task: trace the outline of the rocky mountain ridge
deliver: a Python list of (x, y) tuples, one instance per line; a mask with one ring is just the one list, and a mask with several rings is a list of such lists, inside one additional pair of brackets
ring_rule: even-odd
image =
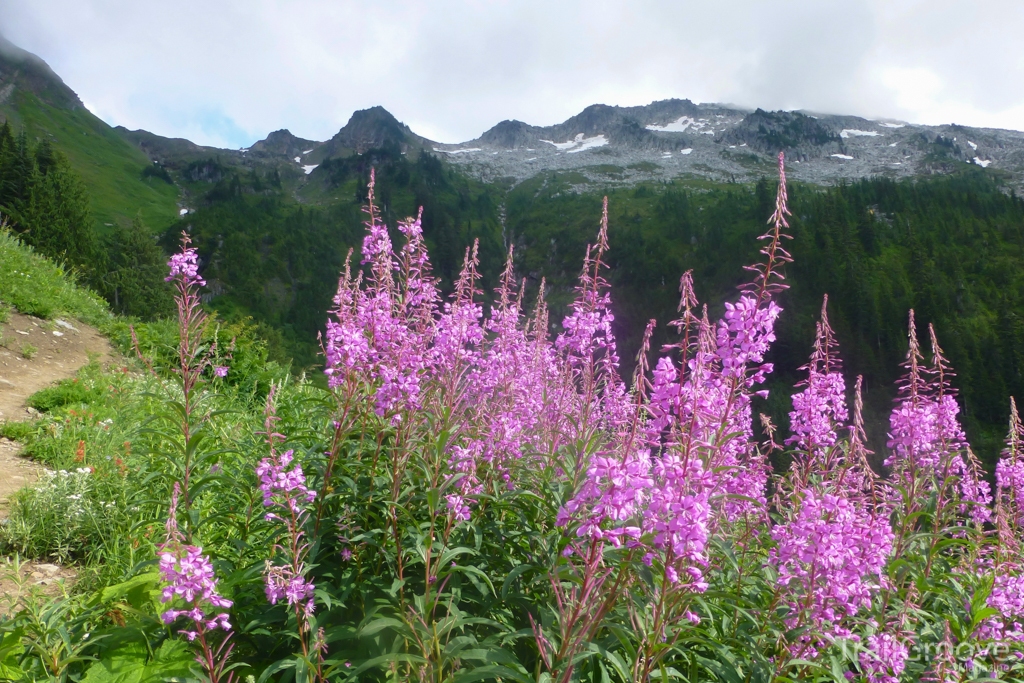
[[(748, 110), (721, 104), (696, 104), (688, 100), (672, 99), (635, 107), (592, 105), (559, 125), (537, 127), (514, 119), (500, 122), (476, 138), (460, 144), (440, 144), (417, 135), (381, 107), (356, 112), (336, 136), (324, 143), (314, 143), (293, 161), (305, 168), (326, 158), (361, 153), (373, 147), (396, 143), (406, 153), (428, 152), (439, 155), (468, 174), (483, 180), (516, 184), (545, 171), (574, 173), (573, 185), (627, 185), (685, 177), (718, 181), (750, 181), (772, 172), (776, 153), (786, 151), (791, 177), (820, 185), (876, 176), (897, 178), (951, 172), (966, 163), (1003, 173), (1009, 186), (1024, 191), (1024, 132), (956, 125), (928, 126), (893, 120), (872, 120), (860, 117), (783, 111)], [(250, 153), (268, 146), (263, 140), (249, 149)]]
[(870, 176), (902, 177), (949, 172), (966, 163), (1004, 172), (1011, 187), (1024, 188), (1024, 132), (954, 125), (927, 126), (892, 120), (871, 120), (859, 117), (779, 111), (747, 110), (720, 104), (695, 104), (687, 100), (664, 100), (642, 107), (592, 106), (561, 124), (539, 128), (515, 121), (503, 121), (473, 140), (457, 145), (436, 145), (431, 148), (469, 173), (486, 180), (511, 179), (519, 182), (543, 171), (578, 172), (581, 182), (617, 185), (669, 179), (681, 176), (721, 181), (748, 181), (771, 172), (774, 156), (781, 150), (788, 154), (791, 177), (823, 185)]

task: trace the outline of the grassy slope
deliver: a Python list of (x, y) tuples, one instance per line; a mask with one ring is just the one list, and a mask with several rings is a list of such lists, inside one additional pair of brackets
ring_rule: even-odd
[(112, 128), (84, 108), (69, 110), (48, 105), (29, 92), (18, 90), (10, 101), (0, 107), (0, 118), (9, 118), (16, 132), (24, 127), (31, 140), (49, 138), (56, 148), (66, 155), (75, 171), (81, 176), (90, 195), (92, 213), (101, 231), (109, 224), (128, 222), (140, 211), (146, 224), (155, 229), (161, 229), (177, 218), (178, 188), (156, 178), (143, 179), (140, 172), (151, 163), (143, 152), (126, 141)]
[(41, 317), (52, 318), (62, 314), (66, 314), (96, 326), (105, 327), (113, 319), (105, 301), (90, 290), (78, 286), (67, 272), (57, 264), (39, 255), (8, 231), (0, 229), (0, 307), (12, 306), (20, 312)]

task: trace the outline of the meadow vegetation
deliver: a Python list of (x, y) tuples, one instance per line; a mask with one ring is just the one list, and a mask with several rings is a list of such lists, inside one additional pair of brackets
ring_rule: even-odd
[[(0, 539), (9, 553), (77, 562), (83, 572), (74, 593), (56, 601), (26, 600), (0, 617), (0, 674), (13, 680), (156, 681), (167, 679), (282, 681), (807, 681), (1016, 680), (1024, 677), (1024, 460), (1024, 428), (1009, 396), (1009, 432), (992, 481), (968, 446), (939, 327), (909, 320), (895, 404), (880, 436), (864, 421), (862, 378), (844, 368), (833, 324), (836, 294), (797, 312), (783, 274), (798, 269), (807, 238), (790, 210), (781, 156), (777, 196), (762, 203), (770, 223), (737, 253), (754, 253), (739, 291), (708, 306), (698, 301), (701, 271), (682, 271), (667, 333), (645, 322), (629, 383), (622, 379), (608, 264), (614, 257), (614, 210), (605, 203), (555, 336), (543, 290), (527, 305), (521, 257), (511, 248), (485, 299), (479, 247), (468, 248), (447, 296), (433, 272), (422, 214), (387, 228), (378, 211), (371, 171), (360, 255), (345, 260), (322, 337), (325, 381), (313, 381), (272, 362), (250, 326), (226, 324), (201, 306), (206, 274), (187, 234), (169, 263), (177, 316), (159, 322), (109, 325), (114, 338), (131, 359), (124, 367), (88, 367), (76, 380), (32, 399), (47, 413), (35, 424), (3, 427), (53, 472), (15, 499)], [(772, 376), (776, 325), (792, 314), (812, 318), (812, 342), (782, 428), (760, 411)], [(870, 437), (885, 443), (872, 458)]]

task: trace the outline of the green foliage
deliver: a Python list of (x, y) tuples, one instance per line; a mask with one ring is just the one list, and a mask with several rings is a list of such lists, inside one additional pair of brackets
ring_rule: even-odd
[(193, 657), (186, 643), (180, 640), (167, 640), (154, 652), (150, 652), (145, 643), (132, 643), (108, 653), (101, 659), (92, 664), (81, 679), (82, 683), (161, 683), (169, 679), (178, 679), (191, 677), (192, 671)]
[(68, 315), (97, 326), (104, 326), (112, 318), (104, 301), (91, 291), (78, 285), (65, 269), (38, 254), (8, 230), (0, 229), (0, 301), (23, 313), (45, 318), (53, 318), (62, 315)]
[(85, 189), (78, 177), (71, 169), (66, 158), (45, 141), (31, 149), (24, 131), (15, 139), (8, 122), (0, 127), (0, 211), (13, 219), (12, 227), (40, 252), (61, 262), (87, 269), (93, 268), (98, 253)]
[(110, 303), (113, 310), (118, 314), (150, 320), (167, 316), (174, 312), (170, 286), (164, 281), (167, 272), (166, 257), (149, 230), (142, 222), (140, 216), (136, 216), (129, 227), (117, 226), (105, 242), (108, 256), (105, 272), (99, 277), (99, 288)]
[(48, 412), (56, 408), (83, 403), (91, 403), (97, 396), (98, 389), (94, 387), (88, 387), (86, 383), (76, 379), (63, 380), (55, 386), (49, 387), (37, 392), (28, 398), (26, 402), (28, 406), (32, 407), (41, 412)]
[(144, 179), (149, 178), (156, 178), (162, 180), (168, 184), (173, 185), (173, 180), (167, 170), (163, 165), (156, 163), (145, 167), (144, 167), (141, 173), (141, 177)]
[(0, 424), (0, 436), (15, 441), (23, 441), (35, 432), (35, 427), (31, 422), (13, 421), (5, 421)]

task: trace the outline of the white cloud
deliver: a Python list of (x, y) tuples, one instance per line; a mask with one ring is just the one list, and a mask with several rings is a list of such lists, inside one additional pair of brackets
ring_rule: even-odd
[(771, 108), (797, 108), (930, 123), (950, 122), (1024, 129), (1024, 92), (1014, 85), (1024, 81), (1024, 4), (1016, 0), (931, 0), (806, 0), (695, 2), (689, 0), (464, 2), (288, 0), (181, 0), (170, 4), (131, 0), (5, 0), (0, 5), (0, 25), (8, 39), (42, 56), (106, 121), (231, 148), (247, 145), (281, 126), (304, 138), (323, 140), (334, 134), (355, 109), (381, 104), (416, 131), (439, 142), (455, 143), (471, 139), (502, 119), (515, 118), (539, 125), (558, 123), (592, 103), (634, 105), (672, 96)]

